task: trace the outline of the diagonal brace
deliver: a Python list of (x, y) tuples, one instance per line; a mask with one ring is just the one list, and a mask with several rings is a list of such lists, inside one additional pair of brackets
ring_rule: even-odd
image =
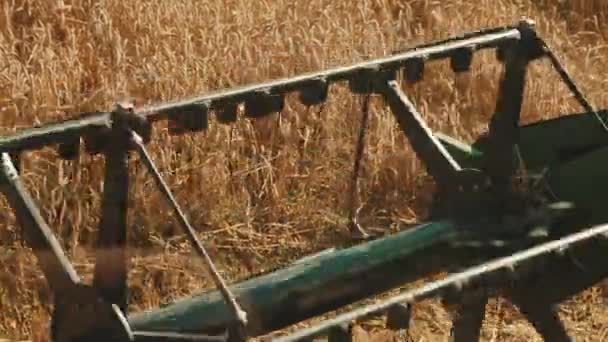
[(390, 80), (387, 84), (381, 91), (395, 116), (400, 127), (410, 142), (416, 153), (425, 165), (428, 171), (437, 182), (442, 185), (446, 185), (454, 179), (456, 173), (461, 171), (461, 167), (434, 135), (412, 103), (402, 90), (396, 81)]
[(44, 220), (36, 204), (20, 180), (16, 169), (7, 153), (2, 153), (2, 162), (0, 176), (0, 188), (15, 213), (17, 221), (24, 231), (24, 236), (28, 244), (32, 249), (53, 292), (66, 292), (77, 286), (80, 282), (79, 276), (65, 254), (50, 228)]
[(213, 278), (215, 284), (220, 291), (226, 303), (233, 313), (235, 320), (235, 325), (231, 327), (229, 334), (229, 341), (240, 341), (245, 340), (246, 333), (245, 329), (247, 324), (247, 314), (240, 306), (236, 300), (234, 295), (229, 289), (225, 281), (219, 273), (212, 260), (203, 245), (197, 237), (194, 230), (179, 206), (167, 185), (147, 151), (141, 138), (137, 133), (132, 132), (132, 141), (136, 148), (141, 158), (163, 194), (174, 210), (180, 223), (185, 230), (190, 241), (199, 255), (203, 258)]

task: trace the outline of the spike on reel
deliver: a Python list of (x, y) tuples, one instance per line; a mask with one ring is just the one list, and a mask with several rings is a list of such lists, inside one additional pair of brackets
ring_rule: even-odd
[(379, 93), (385, 86), (388, 81), (395, 80), (397, 73), (396, 69), (390, 68), (382, 68), (378, 66), (373, 66), (371, 67), (362, 69), (358, 72), (352, 75), (352, 76), (348, 81), (349, 90), (354, 94), (359, 95), (374, 93)]
[(218, 122), (224, 124), (228, 124), (236, 122), (238, 114), (239, 104), (235, 102), (227, 102), (220, 105), (214, 105), (214, 111)]
[(405, 330), (410, 328), (411, 320), (411, 305), (408, 303), (400, 303), (392, 306), (387, 310), (387, 320), (386, 324), (388, 329), (395, 330)]
[(86, 152), (91, 155), (95, 155), (103, 152), (103, 151), (107, 145), (107, 137), (111, 130), (109, 127), (105, 127), (98, 130), (85, 135), (83, 137), (85, 149)]
[(469, 71), (472, 63), (474, 49), (471, 47), (464, 47), (466, 48), (461, 48), (454, 51), (450, 59), (450, 65), (452, 69), (455, 73), (460, 73)]
[(332, 328), (329, 332), (328, 337), (328, 342), (353, 342), (353, 336), (352, 332), (353, 324), (344, 324)]
[(169, 128), (168, 129), (170, 135), (181, 135), (190, 132), (199, 132), (208, 129), (208, 117), (209, 105), (206, 103), (201, 103), (199, 104), (193, 104), (167, 111)]
[(405, 79), (408, 84), (413, 84), (422, 80), (424, 76), (425, 66), (425, 57), (417, 57), (415, 58), (411, 58), (406, 60), (405, 64), (404, 73)]
[(80, 152), (81, 140), (79, 136), (67, 142), (60, 143), (57, 149), (57, 151), (60, 157), (65, 160), (74, 160), (79, 157)]
[(269, 90), (262, 91), (256, 92), (249, 97), (245, 102), (245, 116), (251, 118), (257, 118), (265, 116), (272, 113), (280, 112), (283, 110), (285, 101), (283, 95), (279, 94), (272, 94)]
[(299, 100), (303, 105), (308, 106), (318, 105), (325, 102), (328, 96), (328, 82), (323, 78), (319, 78), (308, 81), (306, 85), (301, 88), (299, 94)]

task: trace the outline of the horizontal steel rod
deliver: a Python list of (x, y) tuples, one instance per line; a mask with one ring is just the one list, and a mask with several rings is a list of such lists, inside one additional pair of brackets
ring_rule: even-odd
[(139, 331), (133, 332), (135, 342), (165, 342), (172, 341), (170, 342), (186, 341), (209, 342), (227, 342), (229, 337), (225, 334), (216, 336), (214, 335), (192, 334), (179, 333), (171, 332), (140, 331)]
[(603, 235), (605, 239), (608, 232), (608, 225), (601, 225), (546, 243), (528, 249), (511, 255), (470, 268), (462, 272), (456, 273), (438, 281), (431, 282), (421, 287), (392, 297), (380, 303), (365, 306), (343, 314), (308, 328), (302, 329), (292, 334), (274, 339), (273, 342), (290, 342), (307, 340), (327, 334), (332, 328), (347, 324), (354, 320), (386, 311), (393, 305), (401, 303), (410, 303), (446, 293), (455, 288), (458, 289), (466, 286), (471, 280), (499, 272), (512, 269), (518, 265), (542, 256), (557, 252), (568, 246)]
[(16, 151), (33, 150), (47, 146), (68, 141), (75, 138), (81, 137), (91, 131), (94, 131), (100, 128), (110, 128), (110, 113), (101, 112), (82, 119), (72, 119), (57, 123), (48, 124), (41, 127), (31, 128), (22, 131), (14, 135), (6, 137), (0, 137), (0, 153)]
[(520, 40), (520, 32), (516, 29), (508, 29), (504, 31), (451, 42), (444, 45), (433, 45), (389, 56), (358, 63), (347, 66), (339, 67), (317, 72), (308, 73), (293, 77), (226, 90), (175, 102), (170, 102), (154, 106), (144, 107), (137, 111), (139, 115), (144, 115), (154, 120), (165, 116), (163, 112), (197, 103), (212, 102), (239, 102), (244, 100), (253, 93), (267, 90), (273, 93), (285, 93), (297, 90), (306, 85), (311, 81), (324, 78), (328, 83), (346, 80), (363, 70), (378, 68), (395, 69), (403, 67), (408, 60), (419, 58), (423, 58), (428, 61), (450, 57), (453, 52), (462, 48), (484, 49), (497, 47), (502, 43), (509, 40)]
[[(421, 49), (415, 47), (410, 51), (354, 64), (267, 82), (228, 89), (173, 102), (169, 102), (151, 106), (143, 107), (135, 112), (151, 121), (156, 121), (168, 118), (173, 111), (199, 103), (206, 103), (212, 107), (226, 103), (241, 102), (259, 92), (267, 91), (274, 94), (282, 94), (301, 89), (316, 80), (323, 79), (329, 83), (350, 79), (362, 71), (376, 68), (389, 69), (397, 69), (404, 66), (408, 60), (417, 59), (435, 60), (449, 57), (456, 51), (463, 48), (470, 48), (476, 50), (488, 48), (495, 48), (507, 41), (520, 39), (520, 31), (512, 28), (489, 34), (483, 32), (478, 35), (448, 42), (441, 42), (436, 45), (425, 44)], [(81, 119), (73, 119), (47, 125), (43, 127), (25, 130), (12, 136), (0, 138), (0, 152), (7, 152), (38, 149), (47, 146), (85, 135), (88, 130), (109, 125), (110, 113), (101, 112)]]

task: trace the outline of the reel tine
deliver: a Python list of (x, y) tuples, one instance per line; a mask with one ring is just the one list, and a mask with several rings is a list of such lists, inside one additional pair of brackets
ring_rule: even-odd
[(104, 138), (109, 134), (110, 129), (106, 127), (92, 132), (91, 132), (83, 137), (85, 149), (86, 152), (91, 155), (96, 155), (102, 152), (105, 148), (107, 139)]
[(262, 92), (257, 92), (255, 96), (253, 96), (245, 101), (245, 116), (249, 118), (258, 118), (274, 113), (280, 112), (283, 110), (285, 102), (282, 94), (273, 94), (268, 91), (260, 91)]
[(189, 132), (197, 132), (205, 130), (208, 128), (208, 106), (205, 102), (201, 104), (194, 104), (182, 107), (176, 110), (168, 111), (169, 117), (168, 121), (169, 125), (169, 135), (180, 135)]
[(474, 51), (472, 47), (465, 47), (457, 50), (453, 53), (450, 59), (450, 65), (452, 69), (455, 73), (459, 73), (469, 71), (472, 63)]
[(562, 322), (557, 313), (556, 307), (554, 305), (545, 303), (540, 303), (534, 298), (518, 298), (512, 300), (522, 313), (535, 328), (537, 332), (541, 335), (544, 341), (561, 342), (572, 342), (573, 340), (568, 334)]
[(355, 74), (349, 79), (348, 84), (349, 89), (352, 93), (358, 95), (371, 93), (372, 89), (372, 82), (374, 75), (376, 71), (376, 68), (370, 68), (368, 69), (364, 69), (360, 70), (357, 74)]
[(409, 329), (411, 322), (411, 305), (408, 303), (401, 303), (391, 306), (387, 311), (387, 321), (386, 325), (388, 329), (395, 330), (404, 330)]
[(423, 58), (419, 57), (420, 58), (414, 58), (408, 59), (405, 63), (405, 68), (404, 72), (405, 76), (405, 79), (408, 84), (412, 84), (422, 80), (424, 75), (425, 66), (425, 62)]
[(352, 323), (347, 325), (340, 325), (333, 328), (329, 331), (328, 338), (328, 342), (353, 342), (352, 327)]
[(80, 136), (75, 138), (70, 140), (70, 141), (59, 144), (57, 151), (60, 157), (65, 160), (74, 160), (79, 156), (80, 152), (80, 143), (81, 145)]
[(328, 82), (324, 78), (320, 78), (310, 82), (305, 86), (300, 89), (299, 95), (299, 99), (302, 104), (306, 106), (311, 106), (320, 104), (326, 101), (328, 96)]
[[(354, 94), (360, 95), (365, 94), (374, 94), (379, 93), (386, 84), (388, 82), (396, 79), (397, 75), (397, 70), (392, 68), (381, 68), (379, 65), (361, 70), (350, 78), (348, 82), (349, 90)], [(414, 72), (418, 72), (415, 69)]]
[(461, 303), (455, 307), (455, 311), (456, 317), (454, 318), (449, 340), (451, 342), (479, 341), (481, 329), (485, 315), (485, 308), (489, 298), (485, 296), (474, 300), (469, 300), (465, 303)]
[(220, 106), (218, 105), (214, 110), (218, 122), (224, 124), (228, 124), (236, 122), (238, 114), (238, 103), (231, 102), (229, 103), (224, 103)]

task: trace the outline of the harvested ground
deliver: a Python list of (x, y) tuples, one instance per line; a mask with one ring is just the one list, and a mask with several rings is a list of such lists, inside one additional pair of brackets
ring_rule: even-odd
[[(608, 28), (608, 3), (600, 0), (445, 0), (367, 0), (354, 2), (322, 0), (264, 1), (232, 0), (182, 0), (155, 2), (140, 0), (5, 0), (0, 7), (0, 134), (9, 135), (21, 128), (71, 117), (75, 113), (107, 109), (118, 96), (134, 96), (149, 104), (229, 87), (268, 80), (386, 55), (412, 45), (468, 31), (511, 24), (524, 15), (536, 21), (537, 28), (597, 107), (606, 108), (608, 99), (605, 95)], [(348, 189), (361, 113), (361, 98), (336, 85), (324, 107), (306, 108), (289, 96), (283, 113), (255, 121), (241, 120), (232, 126), (211, 122), (208, 132), (172, 138), (164, 126), (156, 126), (149, 148), (160, 169), (226, 278), (232, 281), (285, 264), (298, 257), (332, 246), (347, 245)], [(131, 171), (129, 228), (131, 311), (152, 308), (212, 285), (202, 265), (189, 246), (169, 208), (142, 167), (133, 160)], [(79, 272), (89, 281), (94, 263), (93, 252), (99, 220), (104, 158), (83, 154), (76, 162), (60, 161), (55, 151), (47, 149), (23, 155), (23, 176), (27, 186)], [(428, 177), (381, 100), (373, 98), (360, 179), (361, 218), (364, 224), (391, 233), (423, 219), (431, 197)], [(476, 56), (470, 74), (455, 76), (446, 61), (429, 64), (422, 81), (407, 91), (432, 128), (469, 142), (484, 131), (494, 108), (501, 67), (491, 52)], [(50, 292), (31, 252), (20, 243), (21, 234), (6, 203), (2, 198), (0, 216), (0, 339), (46, 341)], [(530, 122), (581, 110), (546, 62), (532, 65), (525, 97), (523, 121)], [(450, 327), (449, 315), (437, 301), (426, 301), (415, 307), (413, 327), (404, 338), (386, 330), (380, 320), (362, 323), (354, 331), (358, 341), (445, 341)], [(561, 314), (577, 341), (608, 340), (608, 312), (602, 287), (597, 285), (562, 305)], [(536, 341), (540, 338), (511, 304), (499, 298), (490, 302), (482, 336), (484, 341)]]

